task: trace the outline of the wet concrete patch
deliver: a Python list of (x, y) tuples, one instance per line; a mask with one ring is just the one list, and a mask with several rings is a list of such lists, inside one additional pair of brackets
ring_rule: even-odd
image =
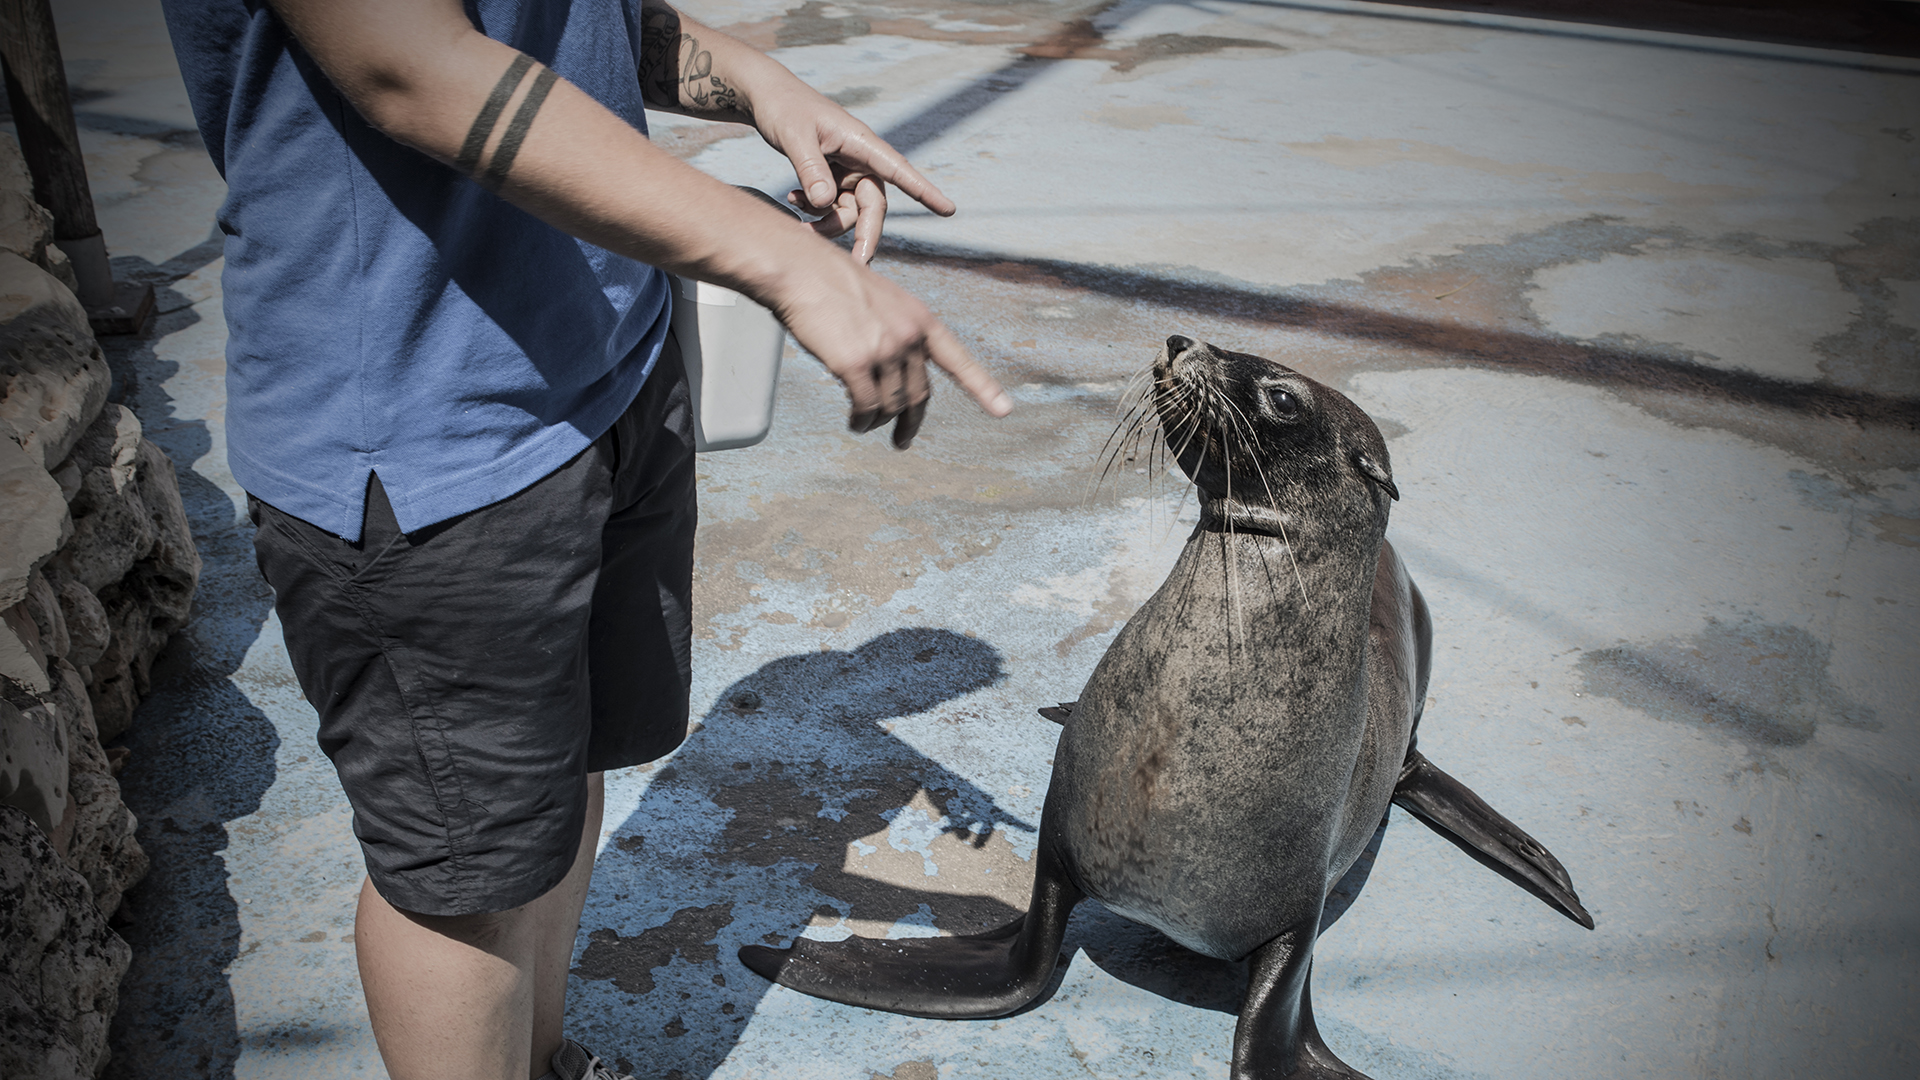
[(1113, 45), (1091, 19), (1079, 19), (1069, 24), (1046, 41), (1019, 50), (1023, 55), (1048, 59), (1086, 59), (1108, 61), (1116, 72), (1130, 72), (1141, 65), (1153, 61), (1210, 55), (1230, 49), (1252, 49), (1287, 52), (1287, 47), (1269, 40), (1201, 34), (1167, 33), (1149, 35), (1130, 42)]
[[(1860, 312), (1827, 260), (1767, 258), (1672, 249), (1642, 253), (1612, 255), (1596, 262), (1571, 264), (1542, 270), (1533, 276), (1532, 309), (1550, 329), (1577, 339), (1598, 339), (1610, 336), (1677, 345), (1711, 366), (1750, 371), (1782, 379), (1814, 381), (1822, 378), (1818, 340), (1844, 332)], [(1751, 318), (1757, 306), (1776, 316), (1763, 323)]]
[(715, 859), (767, 868), (787, 859), (816, 867), (803, 882), (836, 902), (815, 909), (812, 926), (841, 928), (863, 936), (886, 937), (896, 922), (926, 910), (927, 925), (951, 933), (970, 933), (1002, 925), (1025, 909), (1031, 885), (1031, 867), (1016, 854), (990, 817), (968, 806), (957, 788), (928, 788), (920, 778), (885, 769), (828, 772), (820, 761), (803, 766), (813, 787), (828, 779), (852, 796), (831, 807), (775, 762), (765, 780), (719, 788), (711, 797), (734, 815), (716, 845)]
[(1577, 664), (1588, 693), (1610, 697), (1667, 722), (1696, 724), (1757, 747), (1793, 747), (1810, 741), (1821, 724), (1879, 730), (1874, 710), (1850, 699), (1832, 680), (1828, 671), (1831, 649), (1799, 627), (1768, 624), (1750, 616), (1732, 624), (1709, 618), (1706, 628), (1692, 639), (1665, 641), (1645, 646), (1620, 646), (1586, 652)]
[(1865, 223), (1852, 234), (1858, 245), (1838, 249), (1831, 256), (1837, 276), (1859, 309), (1859, 316), (1843, 332), (1820, 342), (1828, 377), (1845, 384), (1882, 387), (1884, 392), (1920, 396), (1920, 218), (1880, 218)]
[(809, 1), (787, 12), (775, 33), (775, 45), (782, 48), (810, 45), (838, 44), (850, 38), (864, 36), (870, 32), (870, 25), (867, 19), (818, 0)]
[(718, 956), (717, 935), (731, 922), (733, 905), (726, 901), (699, 908), (684, 908), (676, 911), (667, 923), (627, 938), (608, 928), (589, 931), (587, 944), (571, 974), (587, 980), (611, 980), (618, 989), (633, 995), (649, 994), (655, 987), (653, 971), (668, 964), (677, 956), (693, 964), (712, 964)]

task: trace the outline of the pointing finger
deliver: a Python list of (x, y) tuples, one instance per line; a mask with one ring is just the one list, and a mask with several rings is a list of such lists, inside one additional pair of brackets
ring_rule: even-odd
[(993, 376), (970, 355), (964, 347), (943, 324), (936, 323), (927, 336), (927, 352), (929, 359), (945, 371), (991, 415), (997, 418), (1006, 416), (1012, 411), (1013, 402), (1009, 394)]
[(938, 187), (928, 180), (901, 154), (877, 135), (864, 129), (844, 140), (835, 152), (835, 156), (852, 166), (886, 181), (940, 216), (951, 216), (957, 207)]

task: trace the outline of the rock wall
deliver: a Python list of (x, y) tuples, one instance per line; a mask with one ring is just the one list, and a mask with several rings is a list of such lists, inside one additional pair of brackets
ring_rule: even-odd
[(52, 244), (51, 217), (30, 197), (30, 184), (13, 137), (0, 131), (0, 760), (0, 1044), (0, 1075), (13, 1080), (81, 1080), (101, 1075), (107, 1064), (106, 1033), (131, 953), (107, 922), (148, 867), (115, 777), (125, 752), (102, 746), (127, 730), (157, 654), (187, 619), (199, 568), (171, 462), (143, 433), (132, 411), (107, 401), (111, 375), (73, 291), (71, 271)]

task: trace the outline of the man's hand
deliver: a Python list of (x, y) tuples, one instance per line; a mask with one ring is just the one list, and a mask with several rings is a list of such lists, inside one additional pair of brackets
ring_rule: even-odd
[(788, 197), (795, 207), (819, 216), (812, 228), (829, 239), (854, 230), (853, 255), (862, 263), (870, 262), (877, 249), (887, 207), (885, 184), (891, 183), (941, 217), (954, 214), (954, 203), (866, 125), (792, 75), (787, 69), (737, 40), (685, 17), (665, 0), (643, 0), (643, 47), (639, 76), (649, 107), (701, 118), (752, 124), (772, 147), (789, 158), (801, 187)]
[(957, 339), (922, 303), (890, 281), (842, 256), (838, 262), (844, 274), (836, 278), (809, 276), (794, 283), (776, 314), (846, 387), (851, 402), (850, 429), (861, 434), (893, 422), (892, 443), (905, 450), (921, 426), (929, 396), (927, 364), (944, 369), (994, 417), (1006, 416), (1013, 402), (996, 380), (974, 361)]

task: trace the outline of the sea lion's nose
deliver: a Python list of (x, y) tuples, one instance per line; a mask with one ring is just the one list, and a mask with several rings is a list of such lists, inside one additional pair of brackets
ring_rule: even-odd
[(1193, 339), (1180, 335), (1171, 335), (1166, 340), (1166, 351), (1169, 360), (1177, 359), (1179, 355), (1195, 345)]

